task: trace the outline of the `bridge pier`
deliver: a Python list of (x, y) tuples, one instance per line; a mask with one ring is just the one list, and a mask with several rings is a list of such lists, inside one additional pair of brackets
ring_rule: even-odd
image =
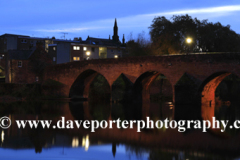
[(84, 79), (84, 86), (83, 97), (89, 100), (89, 92), (90, 86), (93, 81), (98, 74), (97, 72), (95, 73), (93, 73), (93, 74), (89, 76)]
[(143, 87), (142, 94), (142, 114), (144, 120), (148, 115), (149, 118), (150, 114), (150, 88), (152, 83), (157, 77), (158, 75), (159, 77), (160, 73), (157, 73), (153, 75), (146, 78), (142, 81), (142, 89)]

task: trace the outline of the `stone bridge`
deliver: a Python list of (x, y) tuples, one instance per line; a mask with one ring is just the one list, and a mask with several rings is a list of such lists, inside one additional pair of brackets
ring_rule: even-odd
[[(70, 98), (74, 96), (71, 92), (73, 88), (78, 87), (82, 97), (88, 98), (90, 85), (98, 73), (105, 77), (110, 87), (110, 91), (113, 83), (120, 75), (124, 75), (126, 77), (134, 84), (140, 82), (142, 89), (142, 100), (148, 100), (150, 96), (149, 89), (153, 81), (159, 74), (163, 74), (168, 79), (172, 86), (174, 110), (174, 119), (200, 117), (204, 119), (211, 119), (210, 117), (214, 116), (215, 102), (215, 91), (220, 82), (227, 76), (231, 74), (234, 74), (240, 78), (240, 53), (223, 53), (221, 54), (200, 54), (182, 55), (160, 56), (133, 57), (114, 59), (103, 59), (83, 61), (73, 62), (57, 65), (46, 68), (44, 75), (44, 80), (51, 79), (60, 82), (64, 85), (62, 92), (65, 96)], [(177, 85), (183, 77), (188, 78), (191, 82), (191, 83), (184, 85), (179, 88)], [(197, 105), (184, 108), (181, 104), (186, 104)], [(198, 102), (202, 105), (200, 107), (194, 102)], [(187, 117), (183, 115), (190, 115)]]

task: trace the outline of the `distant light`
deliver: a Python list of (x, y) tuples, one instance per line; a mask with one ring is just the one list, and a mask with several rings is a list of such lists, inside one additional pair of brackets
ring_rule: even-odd
[(79, 141), (78, 137), (74, 137), (72, 140), (72, 145), (73, 149), (74, 147), (78, 147), (79, 145)]
[(89, 140), (89, 136), (87, 134), (85, 144), (85, 151), (87, 151), (89, 147), (90, 143)]
[(118, 58), (118, 55), (115, 55), (114, 58)]
[(186, 39), (187, 43), (191, 43), (192, 41), (192, 39), (190, 38), (188, 38)]
[(86, 51), (87, 49), (87, 47), (83, 47), (83, 50)]
[(2, 144), (4, 140), (4, 134), (5, 136), (4, 131), (2, 131), (1, 136), (1, 140)]
[(89, 51), (85, 53), (87, 54), (85, 55), (90, 56), (90, 52)]
[(85, 137), (82, 138), (82, 147), (85, 147), (85, 151), (87, 151), (89, 147), (90, 143), (89, 140), (89, 136), (87, 134), (85, 139)]
[(80, 50), (80, 46), (73, 46), (73, 50)]
[(84, 136), (82, 139), (82, 147), (86, 146), (85, 145), (86, 140)]
[(80, 59), (80, 57), (73, 57), (74, 62), (75, 61), (79, 61)]

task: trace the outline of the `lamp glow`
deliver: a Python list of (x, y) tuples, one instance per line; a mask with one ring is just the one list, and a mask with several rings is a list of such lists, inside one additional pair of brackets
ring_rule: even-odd
[(191, 43), (192, 41), (192, 39), (191, 38), (187, 38), (186, 41), (187, 43)]

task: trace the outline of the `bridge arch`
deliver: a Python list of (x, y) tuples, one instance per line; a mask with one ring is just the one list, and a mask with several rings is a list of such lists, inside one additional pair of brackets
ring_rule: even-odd
[(198, 91), (200, 84), (201, 86), (201, 82), (199, 79), (195, 78), (192, 74), (186, 72), (182, 74), (182, 75), (174, 86), (175, 100), (174, 117), (175, 120), (183, 120), (181, 119), (188, 120), (193, 120), (202, 118), (200, 113), (201, 111), (201, 106), (196, 104), (196, 102), (198, 95)]
[[(144, 118), (153, 114), (152, 112), (151, 114), (151, 100), (153, 101), (157, 101), (159, 102), (159, 106), (157, 108), (162, 108), (161, 111), (158, 112), (162, 112), (158, 116), (158, 118), (163, 118), (164, 113), (162, 113), (164, 109), (166, 111), (165, 107), (169, 108), (167, 110), (171, 109), (171, 114), (169, 118), (173, 118), (173, 112), (174, 108), (173, 103), (173, 89), (172, 85), (170, 81), (165, 75), (158, 71), (147, 71), (143, 73), (142, 73), (136, 80), (133, 87), (134, 96), (133, 96), (135, 101), (142, 102), (142, 117)], [(165, 105), (165, 101), (171, 101), (167, 104), (171, 104), (166, 106)], [(157, 80), (160, 84), (155, 84)], [(157, 86), (151, 87), (153, 84)], [(152, 108), (156, 109), (156, 106)]]
[(131, 100), (131, 93), (133, 85), (133, 84), (128, 78), (125, 74), (121, 73), (115, 81), (113, 81), (113, 83), (111, 87), (112, 101), (115, 102), (126, 102)]
[(129, 75), (128, 77), (123, 73), (121, 73), (114, 81), (111, 88), (112, 90), (111, 95), (112, 93), (112, 101), (113, 103), (111, 105), (111, 118), (116, 120), (116, 119), (120, 118), (122, 120), (135, 120), (142, 119), (142, 113), (141, 108), (133, 103), (133, 82), (129, 79)]
[(85, 99), (89, 98), (90, 88), (93, 81), (100, 76), (101, 76), (102, 79), (106, 81), (104, 82), (107, 83), (109, 89), (107, 90), (110, 90), (109, 84), (105, 77), (100, 73), (96, 71), (91, 69), (86, 69), (88, 70), (83, 71), (75, 80), (71, 86), (69, 94), (69, 97), (73, 99), (80, 99), (84, 98)]
[[(234, 73), (230, 72), (218, 72), (211, 75), (204, 81), (200, 87), (201, 99), (201, 113), (202, 119), (211, 121), (212, 123), (212, 117), (216, 117), (216, 111), (224, 104), (228, 109), (229, 110), (234, 107), (236, 106), (231, 105), (235, 103), (235, 101), (240, 97), (235, 97), (235, 95), (229, 99), (222, 99), (222, 97), (219, 98), (220, 93), (219, 92), (216, 96), (216, 91), (220, 92), (220, 89), (225, 87), (218, 88), (221, 83), (223, 87), (224, 81), (228, 81), (226, 79), (231, 83), (227, 86), (225, 86), (226, 90), (231, 90), (234, 88), (238, 90), (239, 88), (240, 90), (240, 81), (239, 76)], [(235, 118), (240, 116), (240, 114), (235, 113), (234, 117), (230, 117), (235, 119)], [(237, 83), (235, 83), (235, 82), (237, 78)], [(232, 86), (229, 89), (228, 86)], [(226, 93), (229, 94), (231, 93)], [(232, 93), (235, 94), (237, 93)], [(221, 117), (223, 116), (222, 114)]]

